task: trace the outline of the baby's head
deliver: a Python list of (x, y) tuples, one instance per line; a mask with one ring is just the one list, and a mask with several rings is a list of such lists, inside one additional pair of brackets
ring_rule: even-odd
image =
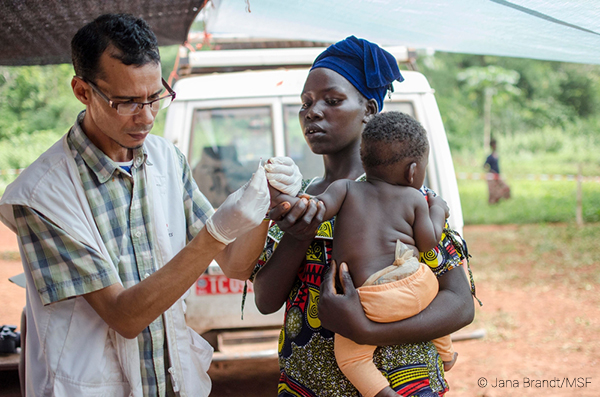
[(365, 127), (362, 134), (361, 151), (361, 159), (367, 176), (381, 179), (388, 183), (419, 188), (423, 185), (429, 152), (429, 145), (425, 130), (420, 123), (407, 114), (393, 111), (374, 115)]

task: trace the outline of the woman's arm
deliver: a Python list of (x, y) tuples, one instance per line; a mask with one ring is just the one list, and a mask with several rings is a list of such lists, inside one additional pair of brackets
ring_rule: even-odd
[(279, 219), (278, 224), (280, 228), (285, 234), (270, 258), (262, 267), (255, 277), (254, 284), (255, 301), (260, 313), (267, 314), (275, 312), (284, 304), (291, 290), (299, 268), (304, 260), (307, 251), (324, 217), (325, 208), (323, 204), (319, 204), (313, 200), (301, 199), (292, 207), (284, 218), (280, 219), (283, 206), (279, 206), (270, 212), (271, 219)]
[(284, 235), (276, 249), (269, 260), (267, 261), (256, 275), (254, 281), (255, 302), (258, 309), (262, 314), (268, 314), (273, 313), (280, 309), (285, 302), (292, 288), (299, 268), (310, 244), (312, 240), (306, 240), (302, 241), (294, 239), (291, 235)]
[(462, 268), (458, 267), (448, 271), (438, 279), (440, 289), (436, 297), (427, 308), (420, 313), (412, 317), (401, 321), (390, 323), (376, 323), (367, 318), (360, 303), (358, 294), (354, 286), (346, 265), (342, 263), (339, 274), (343, 288), (343, 294), (337, 294), (335, 288), (335, 275), (337, 271), (337, 267), (334, 261), (323, 281), (318, 307), (319, 315), (323, 327), (347, 337), (360, 344), (366, 344), (379, 346), (421, 342), (428, 341), (454, 332), (472, 322), (474, 315), (474, 305), (468, 282)]

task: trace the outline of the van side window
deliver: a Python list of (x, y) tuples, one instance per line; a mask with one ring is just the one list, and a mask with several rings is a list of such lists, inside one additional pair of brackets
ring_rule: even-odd
[(257, 169), (260, 159), (266, 160), (274, 155), (271, 109), (268, 105), (258, 107), (247, 107), (196, 109), (194, 113), (190, 146), (188, 157), (194, 178), (199, 188), (215, 208), (219, 206), (229, 194), (236, 190), (249, 180), (252, 174)]

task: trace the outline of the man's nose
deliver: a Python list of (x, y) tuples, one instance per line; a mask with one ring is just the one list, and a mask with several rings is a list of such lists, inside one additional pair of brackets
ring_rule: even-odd
[(156, 113), (152, 111), (152, 109), (150, 105), (146, 104), (142, 108), (139, 113), (135, 115), (136, 119), (135, 121), (140, 124), (148, 125), (153, 123), (156, 116)]

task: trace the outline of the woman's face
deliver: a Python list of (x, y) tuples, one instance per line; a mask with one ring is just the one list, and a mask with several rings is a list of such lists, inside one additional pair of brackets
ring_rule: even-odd
[(362, 96), (351, 83), (339, 74), (327, 68), (315, 68), (309, 74), (301, 95), (302, 105), (299, 115), (300, 124), (306, 140), (312, 151), (317, 154), (334, 154), (341, 151), (351, 145), (359, 143), (364, 124), (369, 116), (376, 112), (376, 104), (374, 110), (372, 103)]

